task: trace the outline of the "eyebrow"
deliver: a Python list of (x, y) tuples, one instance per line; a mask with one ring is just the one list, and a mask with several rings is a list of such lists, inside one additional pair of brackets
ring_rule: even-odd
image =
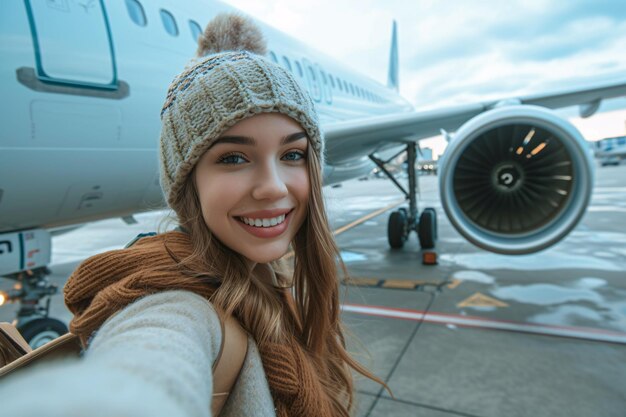
[[(251, 137), (245, 136), (223, 136), (218, 138), (211, 147), (220, 144), (235, 144), (242, 145), (255, 146), (257, 143), (255, 139)], [(306, 138), (307, 136), (306, 132), (300, 131), (286, 136), (281, 140), (280, 146), (291, 143), (303, 138)]]

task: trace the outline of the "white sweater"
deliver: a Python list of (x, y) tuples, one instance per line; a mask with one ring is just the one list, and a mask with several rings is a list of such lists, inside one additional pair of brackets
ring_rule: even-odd
[[(92, 340), (84, 358), (45, 364), (8, 378), (0, 383), (0, 415), (15, 417), (125, 417), (210, 417), (210, 403), (212, 395), (212, 368), (221, 344), (221, 327), (215, 310), (207, 300), (189, 291), (168, 291), (145, 297), (128, 306), (107, 320)], [(259, 353), (253, 340), (249, 336), (247, 355), (238, 379), (220, 415), (224, 417), (239, 416), (276, 416), (273, 403)]]

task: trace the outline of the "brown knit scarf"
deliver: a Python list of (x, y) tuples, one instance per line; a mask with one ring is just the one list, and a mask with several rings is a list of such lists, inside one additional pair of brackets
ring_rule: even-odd
[[(83, 262), (70, 277), (64, 289), (65, 303), (74, 316), (69, 329), (80, 338), (85, 347), (89, 338), (110, 316), (141, 297), (161, 291), (178, 289), (191, 291), (209, 299), (217, 287), (196, 278), (163, 270), (177, 264), (166, 249), (166, 245), (180, 260), (191, 253), (191, 242), (187, 234), (177, 231), (143, 238), (127, 249), (109, 251), (92, 257)], [(331, 417), (332, 413), (331, 400), (322, 385), (314, 363), (299, 343), (293, 339), (283, 344), (270, 343), (258, 346), (278, 417), (299, 416)]]

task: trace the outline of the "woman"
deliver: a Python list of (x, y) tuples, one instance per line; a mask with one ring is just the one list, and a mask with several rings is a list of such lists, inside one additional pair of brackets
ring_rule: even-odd
[[(347, 354), (339, 316), (337, 262), (343, 267), (327, 221), (322, 196), (323, 140), (312, 100), (288, 71), (261, 56), (266, 52), (260, 31), (242, 17), (221, 15), (209, 24), (199, 44), (198, 57), (172, 82), (161, 113), (162, 129), (160, 145), (161, 183), (165, 195), (181, 226), (178, 230), (143, 238), (129, 248), (97, 255), (81, 264), (65, 286), (66, 303), (75, 316), (69, 328), (88, 346), (82, 370), (75, 366), (77, 375), (88, 368), (101, 393), (92, 395), (89, 388), (76, 387), (75, 405), (99, 410), (110, 405), (102, 401), (103, 387), (124, 396), (126, 404), (102, 414), (207, 416), (212, 389), (211, 367), (216, 358), (220, 339), (220, 317), (234, 316), (249, 334), (248, 352), (239, 377), (220, 415), (348, 416), (353, 408), (353, 370), (382, 383)], [(281, 265), (280, 259), (293, 248), (293, 271)], [(126, 393), (128, 387), (138, 390), (134, 395)], [(136, 396), (149, 399), (138, 405)]]

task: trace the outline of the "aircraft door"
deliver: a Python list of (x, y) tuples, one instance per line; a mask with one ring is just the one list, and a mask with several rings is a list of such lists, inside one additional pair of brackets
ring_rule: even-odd
[(75, 85), (103, 89), (117, 89), (117, 78), (113, 47), (106, 12), (102, 0), (92, 0), (81, 2), (70, 0), (25, 0), (36, 56), (37, 76), (41, 81)]
[(322, 99), (322, 88), (321, 84), (320, 75), (315, 67), (305, 58), (303, 60), (305, 77), (307, 81), (307, 85), (312, 97), (314, 101), (319, 103)]

